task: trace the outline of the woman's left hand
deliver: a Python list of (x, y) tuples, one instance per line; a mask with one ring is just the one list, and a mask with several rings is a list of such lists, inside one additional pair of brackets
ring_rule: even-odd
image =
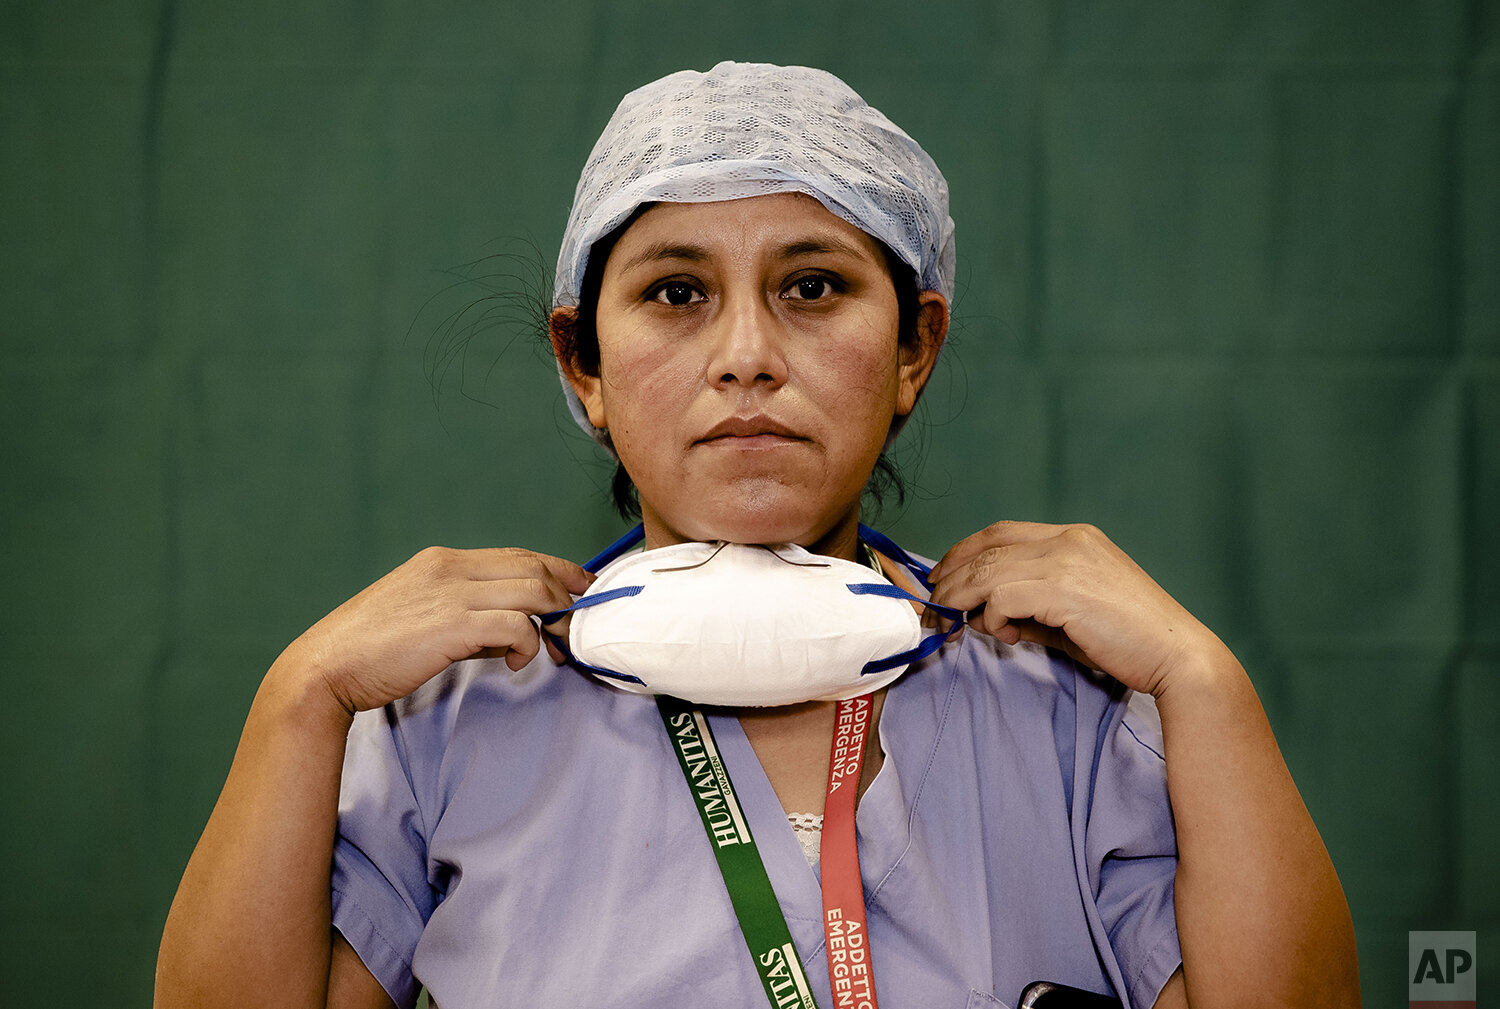
[(1182, 971), (1156, 1005), (1240, 1005), (1244, 991), (1254, 992), (1257, 1004), (1359, 1006), (1358, 966), (1352, 921), (1332, 864), (1284, 763), (1250, 680), (1223, 644), (1094, 527), (1001, 522), (957, 543), (934, 569), (932, 600), (971, 612), (970, 625), (1012, 645), (1022, 639), (1048, 644), (1158, 700), (1168, 787), (1180, 860), (1174, 882), (1174, 907), (1183, 959)]
[(995, 524), (955, 544), (932, 570), (933, 601), (970, 612), (970, 626), (1012, 645), (1023, 639), (1057, 648), (1137, 691), (1159, 695), (1179, 669), (1202, 668), (1204, 658), (1224, 651), (1224, 645), (1099, 530), (1086, 524), (1061, 526), (1008, 521)]

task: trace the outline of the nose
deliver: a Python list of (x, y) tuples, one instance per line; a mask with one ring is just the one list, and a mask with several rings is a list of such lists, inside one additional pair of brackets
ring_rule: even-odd
[(707, 376), (710, 384), (727, 390), (735, 387), (775, 389), (787, 380), (787, 363), (784, 355), (782, 327), (771, 308), (760, 298), (748, 296), (727, 300), (718, 320), (714, 324), (712, 352), (707, 367)]

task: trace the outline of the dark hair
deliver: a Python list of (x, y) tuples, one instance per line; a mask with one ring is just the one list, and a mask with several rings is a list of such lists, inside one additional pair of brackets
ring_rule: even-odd
[[(634, 221), (653, 204), (639, 206), (624, 222), (594, 243), (590, 250), (581, 285), (574, 325), (566, 330), (550, 330), (550, 335), (558, 340), (560, 353), (569, 355), (578, 369), (589, 375), (598, 375), (600, 364), (596, 319), (605, 265), (616, 243)], [(915, 270), (903, 261), (883, 242), (877, 240), (893, 283), (898, 303), (898, 345), (904, 348), (912, 346), (924, 338), (918, 330), (921, 290)], [(894, 493), (898, 506), (905, 503), (907, 488), (903, 475), (892, 460), (888, 449), (882, 449), (864, 491), (879, 506), (883, 505), (886, 495)], [(611, 481), (611, 497), (617, 512), (626, 519), (638, 519), (641, 515), (638, 492), (623, 464), (617, 462)], [(602, 434), (607, 443), (608, 431)]]

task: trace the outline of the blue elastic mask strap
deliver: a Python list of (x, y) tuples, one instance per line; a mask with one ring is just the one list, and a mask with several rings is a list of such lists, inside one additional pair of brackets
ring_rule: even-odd
[(639, 523), (583, 565), (584, 569), (592, 573), (596, 573), (604, 566), (643, 542), (644, 536), (643, 524)]
[(643, 585), (624, 586), (595, 594), (585, 594), (568, 607), (537, 616), (543, 624), (549, 624), (574, 611), (617, 599), (639, 595), (643, 590)]
[[(567, 608), (539, 615), (538, 620), (543, 625), (550, 623), (575, 610), (585, 608), (615, 599), (637, 595), (642, 591), (643, 586), (626, 586), (617, 589), (581, 597)], [(644, 540), (643, 525), (638, 524), (582, 566), (587, 570), (594, 573), (605, 565), (632, 549)], [(542, 632), (564, 656), (568, 662), (580, 668), (607, 678), (644, 685), (643, 681), (637, 677), (586, 663), (576, 657), (564, 640), (543, 628)]]
[(870, 595), (907, 600), (933, 610), (953, 620), (961, 621), (965, 619), (965, 611), (933, 602), (915, 595), (896, 585), (888, 583), (853, 583), (846, 586), (854, 595)]
[[(898, 561), (908, 568), (917, 578), (923, 586), (930, 590), (932, 586), (927, 577), (932, 569), (914, 558), (887, 536), (859, 523), (858, 536), (877, 551)], [(916, 599), (925, 604), (926, 600)]]
[[(563, 655), (567, 662), (579, 668), (607, 678), (644, 685), (640, 678), (584, 662), (576, 657), (563, 639), (547, 630), (543, 627), (541, 632)], [(581, 600), (569, 608), (539, 617), (541, 621), (545, 623), (568, 612), (624, 595), (634, 595), (640, 591), (640, 586), (632, 587), (633, 591), (626, 589), (601, 594), (590, 601)]]
[(962, 622), (954, 622), (947, 632), (935, 632), (925, 637), (912, 649), (882, 659), (870, 660), (861, 670), (861, 676), (882, 672), (898, 666), (914, 663), (932, 654), (949, 640), (958, 629), (963, 626)]
[(913, 648), (887, 657), (870, 661), (861, 669), (861, 675), (870, 675), (915, 662), (932, 654), (945, 643), (966, 622), (966, 615), (964, 611), (926, 600), (890, 583), (856, 583), (847, 585), (852, 593), (858, 595), (870, 595), (909, 600), (936, 611), (953, 622), (946, 632), (935, 632), (926, 636)]

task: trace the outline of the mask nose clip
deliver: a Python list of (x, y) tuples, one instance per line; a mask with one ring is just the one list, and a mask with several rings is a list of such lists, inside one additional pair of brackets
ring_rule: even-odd
[(703, 567), (720, 554), (728, 544), (727, 541), (720, 541), (716, 549), (709, 555), (702, 560), (694, 564), (671, 567), (656, 568), (652, 569), (653, 573), (664, 573), (694, 570)]
[[(705, 566), (722, 552), (729, 545), (729, 541), (719, 541), (718, 545), (713, 552), (702, 560), (693, 564), (673, 567), (653, 568), (652, 573), (656, 574), (694, 570)], [(817, 568), (827, 568), (828, 564), (814, 561), (798, 562), (783, 556), (770, 546), (763, 544), (754, 544), (785, 564), (796, 567)]]

